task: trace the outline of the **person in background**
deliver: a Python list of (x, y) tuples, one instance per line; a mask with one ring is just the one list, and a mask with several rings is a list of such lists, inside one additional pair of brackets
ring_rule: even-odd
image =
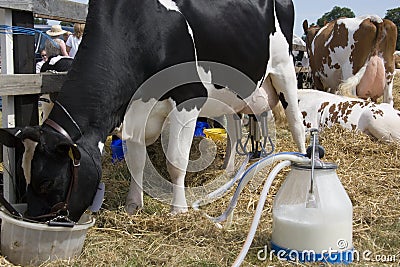
[(65, 42), (60, 38), (66, 31), (62, 29), (60, 25), (53, 25), (50, 30), (46, 32), (52, 39), (46, 40), (45, 44), (45, 48), (47, 55), (47, 61), (43, 64), (41, 68), (41, 72), (51, 71), (62, 72), (67, 71), (70, 69), (73, 59), (74, 58), (69, 57), (66, 48)]
[(70, 57), (74, 58), (78, 50), (78, 48), (81, 42), (85, 26), (85, 24), (77, 23), (76, 23), (74, 25), (74, 34), (70, 35), (67, 40), (66, 45), (67, 52), (68, 52)]
[(70, 31), (66, 31), (63, 35), (63, 39), (66, 43), (69, 37), (72, 33)]
[(42, 65), (46, 62), (48, 58), (47, 57), (46, 51), (45, 49), (40, 52), (42, 60), (36, 63), (36, 73), (40, 73)]
[[(47, 54), (47, 61), (43, 63), (40, 72), (45, 72), (49, 71), (54, 72), (65, 72), (69, 71), (72, 65), (73, 59), (68, 54), (66, 50), (66, 45), (63, 39), (61, 39), (68, 31), (63, 30), (60, 25), (53, 25), (50, 30), (46, 32), (46, 33), (53, 38), (50, 40), (46, 40), (45, 47)], [(46, 120), (50, 112), (54, 105), (50, 98), (50, 94), (45, 94), (40, 97), (41, 98), (42, 114), (42, 121)]]
[(61, 55), (62, 56), (68, 56), (67, 50), (66, 49), (66, 45), (64, 41), (61, 36), (65, 33), (67, 32), (61, 28), (61, 25), (52, 25), (50, 30), (46, 31), (46, 34), (50, 36), (52, 40), (46, 40), (45, 45), (45, 49), (47, 53), (48, 58), (55, 56)]

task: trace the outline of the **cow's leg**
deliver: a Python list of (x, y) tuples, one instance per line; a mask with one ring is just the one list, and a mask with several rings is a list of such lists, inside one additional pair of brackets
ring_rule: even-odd
[[(313, 74), (313, 77), (314, 89), (323, 90), (325, 91), (325, 87), (322, 82), (320, 78), (315, 74)], [(331, 92), (334, 93), (336, 92)]]
[(125, 160), (127, 164), (130, 171), (131, 176), (131, 180), (128, 195), (127, 194), (125, 209), (128, 214), (133, 214), (137, 210), (143, 207), (143, 172), (145, 164), (146, 158), (146, 147), (144, 143), (135, 142), (128, 140), (126, 142), (127, 149), (127, 153), (125, 153)]
[(234, 173), (236, 149), (237, 139), (238, 138), (236, 133), (235, 122), (233, 115), (226, 115), (227, 121), (227, 126), (228, 138), (226, 148), (226, 154), (224, 160), (223, 167), (229, 175), (233, 174)]
[(380, 44), (380, 50), (383, 54), (384, 61), (385, 65), (384, 66), (385, 70), (386, 82), (384, 91), (383, 102), (388, 103), (393, 106), (393, 97), (392, 92), (393, 88), (394, 76), (396, 74), (395, 65), (395, 56), (394, 54), (396, 50), (396, 34), (397, 30), (396, 26), (392, 21), (385, 19), (384, 22), (384, 26), (386, 34), (385, 38)]
[[(305, 153), (305, 141), (304, 128), (301, 120), (301, 116), (300, 111), (298, 105), (297, 90), (296, 85), (296, 79), (294, 67), (291, 61), (287, 59), (287, 62), (283, 61), (274, 67), (273, 71), (269, 75), (271, 81), (266, 80), (263, 85), (263, 87), (267, 87), (272, 85), (278, 95), (283, 107), (293, 139), (301, 153)], [(265, 90), (270, 91), (268, 88), (264, 88)]]
[(268, 63), (267, 71), (270, 77), (272, 85), (275, 89), (284, 109), (292, 136), (300, 152), (305, 154), (305, 143), (304, 128), (302, 124), (300, 111), (298, 106), (297, 87), (297, 82), (293, 59), (289, 52), (289, 45), (284, 35), (280, 32), (278, 27), (278, 30), (275, 34), (271, 36), (271, 42), (270, 53), (271, 57)]
[(289, 45), (282, 33), (276, 32), (271, 38), (271, 58), (268, 66), (268, 70), (272, 85), (274, 88), (285, 111), (285, 113), (292, 136), (300, 152), (305, 154), (305, 143), (304, 128), (301, 121), (300, 112), (298, 105), (297, 88), (297, 80), (292, 58), (289, 53), (288, 48)]
[(143, 207), (143, 171), (145, 166), (146, 160), (146, 145), (150, 145), (156, 141), (160, 135), (164, 119), (162, 116), (150, 116), (146, 124), (146, 141), (140, 142), (136, 142), (129, 140), (126, 143), (127, 149), (127, 153), (125, 153), (125, 160), (127, 164), (131, 174), (131, 179), (129, 191), (126, 200), (126, 204), (125, 208), (128, 214), (133, 214), (137, 210)]
[[(160, 135), (165, 118), (166, 115), (170, 108), (168, 101), (158, 102), (154, 100), (143, 102), (140, 100), (136, 100), (129, 107), (125, 116), (122, 128), (122, 137), (126, 142), (127, 151), (125, 151), (125, 159), (131, 175), (131, 179), (129, 191), (126, 200), (126, 204), (125, 208), (128, 214), (132, 214), (138, 209), (143, 207), (143, 173), (146, 161), (146, 145), (149, 145), (157, 140)], [(142, 116), (137, 116), (138, 113)]]
[(171, 205), (171, 213), (174, 214), (185, 212), (187, 211), (187, 204), (185, 194), (184, 180), (189, 159), (189, 155), (197, 119), (199, 112), (196, 108), (190, 111), (174, 109), (169, 115), (170, 125), (170, 132), (167, 153), (167, 169), (173, 183), (173, 199)]
[[(293, 75), (291, 75), (291, 71), (288, 71), (289, 68), (293, 68), (292, 62), (288, 65), (282, 70), (285, 74), (272, 75), (271, 78), (273, 85), (276, 89), (283, 107), (284, 107), (285, 113), (292, 136), (298, 148), (301, 153), (305, 153), (305, 143), (304, 128), (300, 116), (300, 111), (298, 107), (296, 81), (294, 72), (294, 68), (293, 71)], [(287, 74), (283, 71), (287, 70)]]
[(393, 106), (393, 92), (394, 74), (392, 73), (386, 73), (386, 81), (384, 90), (383, 95), (383, 102), (386, 103), (387, 103)]

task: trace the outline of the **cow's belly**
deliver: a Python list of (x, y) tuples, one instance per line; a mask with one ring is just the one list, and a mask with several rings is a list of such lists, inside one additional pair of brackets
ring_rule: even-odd
[(270, 105), (276, 105), (278, 99), (272, 85), (268, 86), (264, 83), (262, 87), (258, 87), (250, 96), (243, 100), (239, 98), (236, 94), (225, 88), (223, 89), (208, 89), (209, 94), (206, 102), (201, 111), (200, 116), (217, 117), (226, 114), (240, 113), (249, 114), (261, 114), (262, 112), (271, 110)]

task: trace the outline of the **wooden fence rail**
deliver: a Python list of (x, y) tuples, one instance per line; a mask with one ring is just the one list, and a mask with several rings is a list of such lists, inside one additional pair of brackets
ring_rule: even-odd
[(39, 94), (59, 92), (63, 83), (66, 78), (66, 73), (42, 73), (40, 74), (4, 74), (0, 75), (0, 96), (11, 96), (33, 94)]
[(84, 4), (73, 2), (66, 0), (0, 0), (0, 8), (15, 10), (26, 11), (32, 12), (34, 17), (38, 17), (69, 22), (76, 22), (81, 23), (86, 20), (88, 6)]

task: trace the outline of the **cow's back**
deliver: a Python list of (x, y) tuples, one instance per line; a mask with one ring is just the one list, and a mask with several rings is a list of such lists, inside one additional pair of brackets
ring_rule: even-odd
[(194, 1), (181, 0), (176, 1), (177, 5), (189, 24), (193, 32), (193, 36), (199, 62), (200, 61), (210, 61), (224, 64), (240, 71), (250, 77), (253, 82), (257, 83), (264, 75), (269, 56), (269, 40), (270, 34), (275, 30), (274, 19), (273, 1), (269, 0), (263, 1), (215, 1), (211, 0), (201, 1)]

